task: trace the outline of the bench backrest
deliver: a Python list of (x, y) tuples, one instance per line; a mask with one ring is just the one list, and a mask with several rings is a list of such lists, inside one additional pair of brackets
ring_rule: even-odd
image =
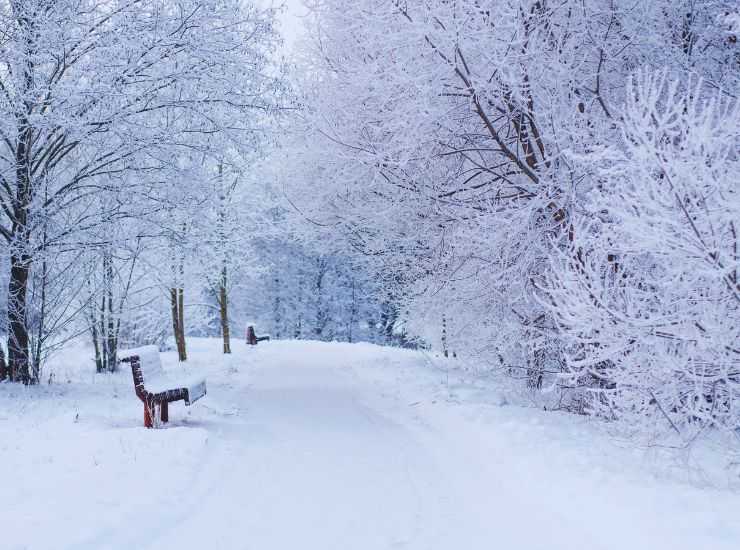
[(158, 347), (152, 345), (120, 351), (118, 355), (121, 360), (128, 359), (135, 356), (139, 356), (139, 367), (144, 383), (162, 373), (163, 369), (161, 362)]

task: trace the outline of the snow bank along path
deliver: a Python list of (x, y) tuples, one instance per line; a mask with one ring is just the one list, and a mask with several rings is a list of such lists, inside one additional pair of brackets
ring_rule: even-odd
[[(208, 372), (209, 395), (189, 409), (174, 404), (168, 429), (144, 430), (128, 372), (106, 377), (89, 374), (90, 364), (59, 371), (55, 384), (33, 389), (0, 385), (0, 547), (14, 549), (155, 549), (167, 547), (189, 549), (382, 550), (386, 549), (467, 550), (740, 549), (740, 494), (680, 482), (675, 471), (646, 466), (646, 454), (617, 446), (582, 418), (501, 405), (486, 384), (464, 384), (428, 367), (420, 354), (365, 345), (272, 342), (248, 349), (240, 342), (231, 358), (220, 357), (218, 341), (196, 340), (191, 344), (189, 369)], [(172, 354), (163, 354), (166, 368), (178, 369)]]

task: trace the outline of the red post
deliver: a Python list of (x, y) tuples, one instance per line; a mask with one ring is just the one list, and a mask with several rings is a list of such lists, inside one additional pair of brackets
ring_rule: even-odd
[(144, 424), (146, 428), (153, 428), (152, 413), (152, 409), (153, 407), (150, 408), (146, 401), (144, 401)]

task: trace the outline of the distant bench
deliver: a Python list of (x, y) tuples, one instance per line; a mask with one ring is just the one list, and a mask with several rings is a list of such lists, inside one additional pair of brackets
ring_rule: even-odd
[(254, 327), (250, 325), (247, 328), (246, 339), (246, 343), (250, 345), (256, 345), (262, 341), (270, 341), (270, 335), (264, 335), (258, 336), (256, 335)]
[(136, 395), (144, 403), (144, 425), (149, 429), (160, 422), (164, 423), (168, 422), (168, 403), (183, 400), (188, 407), (206, 394), (206, 379), (201, 376), (179, 376), (163, 371), (158, 348), (152, 345), (119, 352), (120, 363), (130, 363)]

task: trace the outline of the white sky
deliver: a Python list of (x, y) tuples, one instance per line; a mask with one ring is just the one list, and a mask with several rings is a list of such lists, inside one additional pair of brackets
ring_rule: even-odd
[[(285, 39), (286, 45), (286, 49), (290, 49), (302, 32), (302, 25), (301, 16), (307, 12), (302, 0), (282, 0), (286, 6), (286, 10), (281, 17), (281, 30)], [(277, 0), (275, 3), (279, 3)]]

